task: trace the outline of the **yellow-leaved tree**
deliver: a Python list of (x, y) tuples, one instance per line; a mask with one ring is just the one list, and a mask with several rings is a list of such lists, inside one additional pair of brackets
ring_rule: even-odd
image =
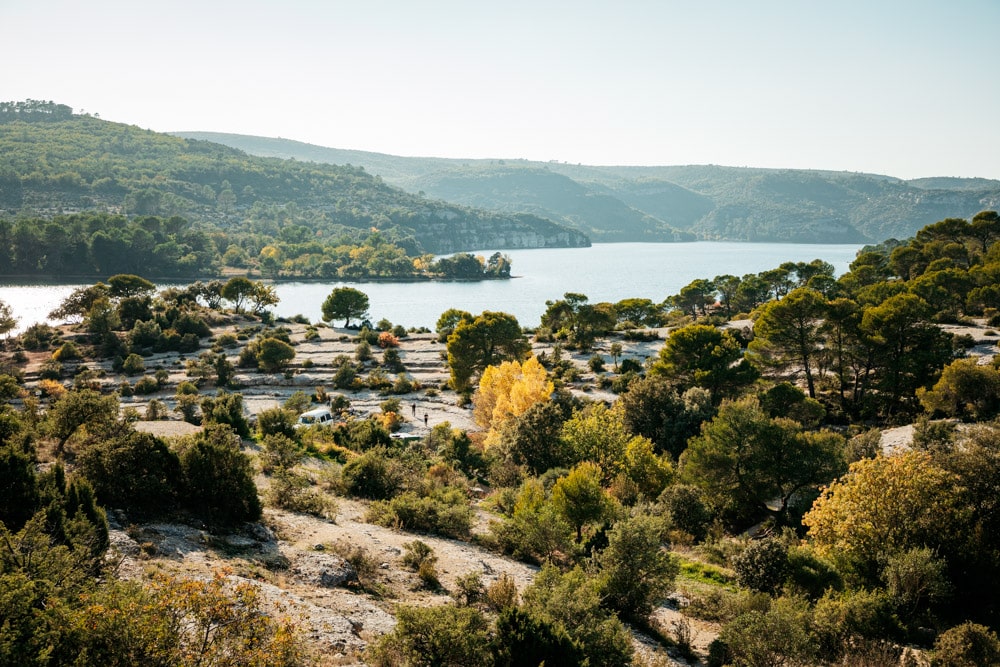
[(490, 429), (485, 442), (487, 446), (496, 444), (501, 426), (509, 420), (522, 414), (535, 404), (549, 400), (554, 390), (554, 383), (548, 379), (547, 371), (533, 355), (523, 362), (510, 361), (486, 368), (482, 374), (477, 392), (473, 397), (474, 411), (474, 418), (477, 424)]

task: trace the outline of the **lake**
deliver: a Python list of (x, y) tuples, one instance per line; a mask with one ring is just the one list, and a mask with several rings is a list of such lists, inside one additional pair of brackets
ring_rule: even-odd
[[(589, 248), (544, 249), (504, 251), (512, 258), (513, 280), (470, 282), (301, 283), (285, 282), (275, 285), (281, 301), (274, 309), (278, 316), (304, 315), (314, 322), (321, 319), (321, 304), (334, 287), (350, 284), (369, 295), (371, 321), (384, 318), (407, 327), (433, 327), (441, 313), (452, 306), (476, 314), (485, 310), (500, 310), (514, 315), (523, 326), (537, 326), (547, 301), (558, 299), (566, 292), (584, 293), (594, 303), (636, 297), (661, 302), (695, 279), (727, 274), (740, 276), (772, 269), (787, 261), (810, 261), (817, 258), (832, 263), (838, 276), (846, 272), (860, 245), (697, 242), (693, 243), (636, 243), (596, 244)], [(35, 322), (46, 321), (48, 313), (81, 284), (14, 285), (0, 283), (0, 299), (10, 305), (20, 321), (18, 331)], [(493, 251), (477, 253), (488, 257)]]

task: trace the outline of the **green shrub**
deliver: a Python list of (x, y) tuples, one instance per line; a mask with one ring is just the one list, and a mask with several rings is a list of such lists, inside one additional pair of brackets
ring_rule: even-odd
[(276, 471), (288, 470), (298, 464), (304, 456), (304, 452), (301, 446), (282, 432), (265, 434), (262, 441), (262, 450), (260, 456), (261, 466), (263, 474), (270, 474)]
[(431, 667), (437, 665), (488, 665), (492, 663), (491, 646), (488, 622), (480, 612), (473, 608), (445, 605), (433, 607), (411, 607), (403, 606), (398, 609), (397, 624), (392, 632), (383, 636), (366, 655), (366, 662), (377, 667), (389, 667), (399, 665), (408, 665), (414, 667)]
[(412, 570), (417, 570), (425, 562), (436, 563), (437, 557), (431, 547), (421, 540), (414, 540), (414, 541), (403, 544), (404, 552), (402, 559), (403, 564)]
[(76, 345), (71, 342), (64, 343), (53, 353), (52, 358), (58, 361), (66, 361), (80, 359), (81, 355)]
[(933, 667), (974, 667), (1000, 664), (1000, 642), (996, 633), (987, 627), (969, 621), (950, 629), (939, 636), (935, 642), (932, 663)]
[(785, 544), (774, 538), (768, 538), (750, 543), (744, 551), (735, 558), (732, 564), (738, 584), (749, 589), (770, 594), (776, 593), (783, 583), (789, 571), (788, 550)]
[(296, 435), (295, 422), (296, 424), (296, 415), (294, 411), (287, 409), (276, 407), (275, 408), (265, 409), (258, 413), (258, 428), (262, 436), (266, 437), (269, 436), (279, 435), (283, 436), (287, 439), (294, 439)]
[(268, 504), (287, 510), (329, 519), (336, 515), (337, 506), (335, 501), (313, 485), (311, 480), (304, 475), (285, 468), (281, 468), (273, 475), (266, 497)]
[(434, 533), (457, 538), (467, 537), (472, 526), (473, 512), (463, 492), (455, 488), (435, 489), (430, 495), (422, 496), (412, 491), (407, 491), (387, 501), (377, 501), (370, 506), (366, 519), (379, 525), (396, 527), (406, 530)]
[(180, 458), (185, 480), (186, 491), (184, 499), (189, 509), (211, 523), (223, 526), (233, 526), (248, 521), (260, 520), (262, 509), (254, 482), (251, 460), (239, 449), (239, 439), (226, 424), (212, 424), (195, 437), (184, 450)]
[(160, 389), (160, 385), (153, 376), (145, 375), (137, 381), (133, 387), (135, 394), (146, 395), (154, 393)]
[(137, 375), (145, 372), (145, 365), (144, 361), (140, 355), (132, 353), (127, 356), (122, 363), (122, 371), (128, 375)]
[(126, 509), (142, 516), (160, 516), (174, 508), (183, 485), (181, 465), (177, 455), (160, 439), (148, 433), (134, 432), (122, 437), (100, 441), (86, 448), (80, 456), (80, 468), (84, 477), (90, 481), (101, 504), (107, 507)]
[(349, 461), (342, 470), (342, 484), (347, 494), (376, 500), (390, 498), (396, 495), (401, 488), (405, 478), (405, 472), (397, 460), (390, 457), (388, 451), (383, 447), (376, 447)]

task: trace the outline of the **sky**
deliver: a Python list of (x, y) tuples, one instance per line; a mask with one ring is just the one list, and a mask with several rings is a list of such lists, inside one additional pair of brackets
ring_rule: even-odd
[(523, 159), (602, 165), (663, 165), (696, 164), (870, 172), (905, 178), (947, 176), (1000, 178), (1000, 0), (686, 0), (503, 0), (281, 0), (140, 0), (0, 0), (0, 40), (8, 56), (0, 70), (0, 100), (48, 99), (108, 119), (158, 131), (214, 131), (288, 138), (324, 146), (412, 156)]

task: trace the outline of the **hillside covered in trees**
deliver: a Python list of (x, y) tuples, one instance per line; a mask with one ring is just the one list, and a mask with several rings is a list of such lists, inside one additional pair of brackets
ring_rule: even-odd
[(208, 142), (184, 139), (74, 113), (64, 105), (30, 100), (0, 104), (0, 213), (0, 218), (50, 218), (59, 214), (87, 212), (186, 219), (202, 232), (258, 232), (279, 238), (284, 230), (299, 242), (307, 240), (324, 245), (342, 238), (355, 238), (375, 230), (404, 246), (410, 255), (481, 249), (580, 246), (590, 243), (584, 235), (531, 214), (503, 214), (430, 200), (393, 187), (361, 168), (252, 157), (234, 148)]
[(178, 136), (204, 139), (239, 148), (251, 154), (359, 166), (403, 188), (457, 203), (498, 211), (533, 213), (580, 230), (596, 241), (707, 240), (831, 243), (879, 242), (888, 238), (907, 239), (923, 226), (947, 217), (969, 217), (1000, 205), (1000, 182), (986, 179), (928, 178), (906, 181), (885, 175), (809, 170), (744, 168), (708, 165), (648, 167), (574, 165), (513, 160), (474, 160), (402, 157), (321, 147), (288, 140), (219, 133), (187, 132)]

